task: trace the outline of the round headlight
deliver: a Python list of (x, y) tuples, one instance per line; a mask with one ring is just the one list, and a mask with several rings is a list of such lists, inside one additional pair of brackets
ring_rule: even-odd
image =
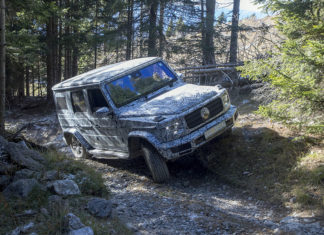
[(229, 106), (230, 105), (230, 101), (228, 93), (226, 92), (222, 97), (223, 103), (225, 107)]

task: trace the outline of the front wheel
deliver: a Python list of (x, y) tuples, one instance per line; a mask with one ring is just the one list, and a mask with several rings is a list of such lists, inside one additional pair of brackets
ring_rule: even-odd
[(74, 135), (73, 137), (72, 135), (71, 140), (70, 147), (74, 156), (76, 157), (74, 158), (85, 158), (89, 157), (89, 155), (86, 149), (85, 148)]
[(170, 177), (169, 171), (166, 163), (158, 152), (150, 145), (146, 143), (142, 145), (142, 149), (146, 163), (152, 175), (153, 179), (154, 182), (161, 183), (167, 181)]

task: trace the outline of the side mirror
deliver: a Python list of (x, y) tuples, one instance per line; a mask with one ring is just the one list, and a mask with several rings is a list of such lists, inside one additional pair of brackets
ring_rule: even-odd
[(108, 116), (110, 113), (111, 115), (111, 113), (108, 107), (103, 107), (99, 108), (99, 109), (95, 111), (95, 114), (99, 116)]

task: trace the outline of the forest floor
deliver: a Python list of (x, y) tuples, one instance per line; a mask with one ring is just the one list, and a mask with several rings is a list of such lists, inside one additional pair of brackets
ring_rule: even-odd
[[(126, 224), (128, 228), (139, 234), (282, 234), (286, 233), (299, 234), (324, 234), (324, 218), (323, 214), (324, 202), (324, 165), (323, 140), (313, 137), (306, 137), (290, 130), (278, 123), (273, 123), (253, 113), (261, 101), (259, 97), (263, 90), (246, 95), (234, 95), (233, 102), (238, 106), (240, 114), (239, 118), (230, 137), (220, 138), (204, 149), (209, 159), (208, 170), (196, 161), (194, 156), (187, 161), (178, 161), (169, 163), (170, 172), (172, 177), (168, 183), (162, 184), (153, 183), (143, 160), (139, 159), (130, 161), (93, 158), (82, 161), (101, 173), (107, 187), (111, 194), (111, 199), (114, 206), (113, 214)], [(6, 128), (13, 132), (28, 123), (33, 123), (21, 132), (25, 138), (36, 143), (60, 151), (71, 157), (71, 153), (62, 140), (62, 134), (53, 108), (36, 107), (22, 110), (20, 106), (20, 110), (12, 109), (7, 118)]]

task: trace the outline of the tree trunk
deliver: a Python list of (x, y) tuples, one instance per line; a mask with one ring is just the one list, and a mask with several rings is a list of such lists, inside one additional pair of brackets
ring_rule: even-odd
[(98, 16), (98, 0), (96, 0), (95, 5), (95, 27), (94, 44), (94, 68), (97, 68), (97, 46), (98, 48), (97, 42), (98, 26), (97, 18)]
[(29, 97), (30, 95), (30, 79), (29, 66), (26, 66), (26, 72), (25, 70), (26, 79), (25, 77), (26, 87), (26, 96)]
[(35, 74), (34, 67), (32, 67), (32, 71), (31, 75), (32, 75), (31, 79), (32, 83), (32, 95), (34, 98), (35, 94)]
[(25, 87), (24, 74), (24, 66), (21, 58), (18, 59), (19, 61), (17, 65), (17, 69), (19, 81), (18, 90), (18, 100), (21, 101), (23, 100), (25, 91)]
[[(71, 28), (69, 24), (70, 23), (66, 23), (64, 29), (66, 38), (64, 48), (64, 59), (65, 57), (64, 64), (64, 78), (65, 80), (71, 78), (72, 74), (72, 56), (71, 41), (70, 36), (71, 38)], [(68, 12), (65, 17), (65, 21), (68, 22), (69, 22), (71, 17), (71, 12), (70, 14), (71, 9), (69, 9)], [(71, 5), (69, 0), (66, 0), (65, 3), (66, 3), (65, 6), (67, 8), (71, 8)]]
[(126, 35), (127, 39), (126, 48), (126, 60), (130, 60), (131, 58), (132, 52), (132, 48), (133, 30), (133, 14), (134, 4), (133, 0), (128, 0), (127, 13), (127, 30)]
[(149, 24), (149, 28), (148, 47), (148, 56), (157, 56), (156, 41), (157, 37), (156, 33), (157, 29), (156, 25), (157, 15), (157, 11), (158, 1), (154, 0), (152, 0), (150, 5)]
[(144, 22), (143, 24), (144, 12), (144, 5), (142, 0), (140, 3), (140, 22), (139, 35), (140, 45), (140, 49), (139, 53), (140, 57), (143, 57), (143, 26)]
[(72, 77), (77, 75), (78, 73), (78, 62), (79, 52), (79, 48), (76, 46), (73, 47), (72, 63)]
[(42, 96), (41, 87), (41, 76), (40, 72), (41, 74), (40, 69), (40, 59), (38, 62), (38, 72), (37, 70), (38, 74), (38, 96)]
[(164, 24), (164, 16), (165, 2), (164, 0), (160, 0), (160, 9), (159, 26), (159, 57), (161, 57), (163, 56), (164, 46), (164, 36), (163, 32)]
[(231, 33), (230, 48), (230, 55), (229, 62), (237, 63), (237, 52), (238, 34), (238, 30), (239, 14), (240, 0), (234, 0), (233, 8), (232, 21)]
[[(62, 78), (62, 16), (59, 16), (58, 21), (58, 53), (57, 70), (57, 81), (58, 83), (61, 82)], [(59, 0), (59, 8), (62, 8), (62, 0)]]
[(200, 16), (201, 20), (200, 18), (201, 24), (200, 22), (201, 32), (201, 45), (202, 55), (203, 53), (202, 58), (202, 65), (206, 64), (205, 63), (204, 56), (205, 58), (205, 5), (204, 0), (201, 0), (201, 12)]
[(53, 42), (53, 17), (50, 17), (48, 20), (46, 28), (46, 37), (47, 49), (46, 62), (47, 82), (47, 101), (50, 101), (52, 97), (51, 87), (52, 87), (54, 77), (53, 70), (54, 63), (53, 62), (53, 50), (52, 48), (54, 43)]
[(215, 63), (214, 42), (213, 38), (214, 36), (214, 25), (215, 5), (215, 0), (206, 0), (206, 15), (205, 34), (205, 40), (203, 54), (203, 63), (207, 65), (208, 64), (215, 64), (216, 62)]
[(5, 122), (4, 118), (5, 110), (5, 79), (6, 81), (5, 72), (5, 62), (6, 54), (5, 50), (6, 45), (5, 38), (5, 0), (1, 0), (1, 5), (0, 28), (1, 32), (0, 33), (0, 135), (3, 135), (5, 131)]

